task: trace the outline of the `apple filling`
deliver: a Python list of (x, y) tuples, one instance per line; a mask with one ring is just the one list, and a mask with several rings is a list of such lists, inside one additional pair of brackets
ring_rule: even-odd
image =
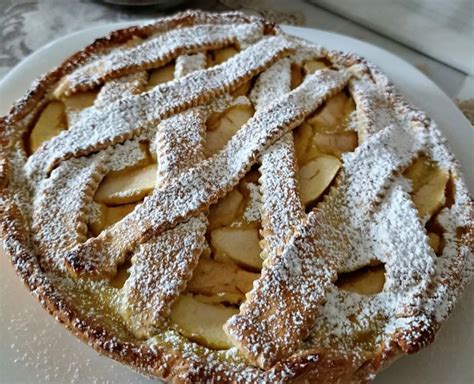
[[(173, 305), (170, 318), (172, 326), (189, 339), (213, 349), (226, 349), (232, 346), (223, 329), (224, 323), (239, 310), (255, 280), (259, 278), (262, 265), (260, 238), (261, 222), (259, 209), (260, 199), (258, 169), (253, 168), (234, 189), (209, 208), (207, 238), (210, 249), (203, 253), (184, 292)], [(357, 132), (349, 126), (356, 104), (345, 90), (330, 98), (298, 127), (293, 132), (301, 199), (308, 212), (315, 207), (335, 180), (342, 166), (342, 155), (355, 149), (358, 144)], [(141, 143), (142, 160), (123, 169), (110, 172), (104, 177), (94, 196), (95, 215), (91, 215), (88, 225), (91, 236), (98, 236), (103, 230), (121, 220), (132, 211), (156, 186), (157, 164), (150, 154), (147, 143)], [(404, 176), (411, 181), (413, 202), (426, 226), (430, 244), (437, 254), (441, 254), (443, 243), (442, 231), (436, 221), (436, 215), (449, 201), (446, 191), (451, 176), (425, 156), (421, 156), (405, 171)], [(26, 145), (30, 154), (72, 124), (83, 110), (92, 106), (97, 92), (84, 92), (48, 103), (40, 114), (27, 138)], [(212, 156), (223, 148), (230, 139), (255, 113), (253, 106), (247, 96), (251, 87), (250, 81), (232, 93), (242, 101), (210, 116), (206, 124), (205, 157)], [(386, 270), (382, 264), (372, 264), (354, 271), (339, 274), (336, 286), (345, 291), (366, 295), (373, 295), (383, 290)], [(306, 75), (332, 65), (326, 60), (313, 60), (291, 67), (291, 88), (298, 87)], [(150, 71), (146, 90), (172, 80), (175, 72), (175, 62)], [(207, 66), (218, 65), (239, 52), (236, 47), (227, 47), (207, 53)], [(129, 261), (120, 267), (117, 274), (110, 282), (110, 286), (116, 289), (122, 288), (129, 275), (127, 270), (130, 266)]]
[(67, 129), (67, 119), (64, 102), (59, 101), (53, 101), (48, 103), (39, 116), (28, 137), (26, 145), (28, 153), (34, 153), (43, 143), (60, 134), (63, 130)]
[(445, 207), (449, 207), (454, 193), (454, 184), (449, 173), (439, 168), (436, 163), (425, 155), (420, 155), (416, 161), (405, 170), (404, 175), (412, 184), (411, 194), (413, 203), (417, 210), (421, 221), (425, 224), (429, 243), (436, 255), (441, 255), (444, 243), (443, 236), (444, 232), (442, 226), (438, 223), (437, 218), (438, 213)]
[(428, 222), (446, 203), (446, 189), (449, 178), (449, 173), (442, 170), (430, 159), (422, 154), (405, 172), (404, 176), (412, 182), (412, 199), (414, 204), (418, 211), (420, 217), (424, 222)]
[[(324, 193), (332, 183), (342, 166), (341, 157), (344, 152), (354, 151), (358, 144), (357, 132), (349, 128), (350, 116), (356, 107), (352, 99), (344, 90), (332, 97), (300, 126), (294, 132), (295, 151), (299, 168), (300, 195), (303, 203), (309, 212), (320, 200)], [(306, 63), (303, 67), (308, 74), (326, 67), (325, 62), (312, 61)]]
[(211, 115), (206, 124), (207, 128), (205, 146), (205, 156), (209, 157), (222, 149), (229, 140), (253, 115), (254, 111), (250, 101), (247, 100), (247, 103), (243, 104), (239, 104), (229, 108), (223, 112)]
[(258, 170), (251, 170), (234, 189), (210, 208), (208, 216), (209, 223), (207, 236), (210, 247), (208, 252), (203, 253), (185, 292), (173, 306), (171, 318), (178, 331), (190, 339), (210, 348), (219, 349), (226, 349), (232, 346), (223, 330), (223, 326), (229, 317), (238, 312), (238, 306), (245, 300), (247, 292), (251, 290), (253, 282), (259, 277), (262, 264), (259, 232), (261, 227), (259, 211)]
[[(239, 49), (235, 46), (231, 46), (215, 50), (208, 52), (207, 57), (207, 68), (212, 67), (220, 64), (224, 62), (238, 53), (239, 53)], [(243, 84), (238, 88), (230, 93), (234, 96), (248, 95), (250, 91), (252, 84), (251, 80)]]
[(358, 269), (354, 271), (338, 274), (338, 278), (336, 282), (336, 286), (345, 291), (366, 295), (373, 295), (382, 291), (385, 283), (385, 270), (384, 265), (377, 262), (375, 262), (367, 266)]
[(148, 82), (145, 90), (149, 90), (153, 88), (158, 85), (165, 83), (174, 79), (175, 67), (175, 63), (171, 63), (167, 65), (150, 71), (149, 76)]
[(77, 119), (79, 115), (83, 110), (92, 106), (97, 95), (94, 90), (89, 92), (79, 92), (59, 100), (51, 100), (40, 113), (30, 131), (26, 136), (25, 145), (26, 152), (30, 154), (34, 153), (42, 144), (56, 136), (73, 124)]

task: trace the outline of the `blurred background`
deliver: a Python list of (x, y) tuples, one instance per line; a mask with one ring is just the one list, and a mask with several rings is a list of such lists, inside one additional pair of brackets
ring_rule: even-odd
[(197, 0), (191, 1), (181, 0), (0, 0), (0, 79), (17, 63), (31, 52), (51, 41), (72, 32), (86, 28), (113, 22), (150, 19), (187, 9), (200, 9), (216, 11), (239, 10), (258, 15), (279, 23), (316, 28), (340, 33), (360, 39), (389, 50), (416, 66), (441, 87), (444, 92), (454, 99), (472, 122), (474, 121), (474, 20), (474, 1), (470, 0), (313, 0)]

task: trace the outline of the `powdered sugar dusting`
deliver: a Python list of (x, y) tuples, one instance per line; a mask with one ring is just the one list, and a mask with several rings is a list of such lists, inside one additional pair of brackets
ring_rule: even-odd
[(35, 206), (35, 213), (33, 217), (33, 228), (35, 232), (35, 238), (44, 268), (57, 268), (64, 270), (63, 258), (61, 254), (65, 249), (69, 249), (85, 239), (87, 229), (84, 222), (84, 217), (87, 213), (84, 207), (92, 198), (93, 192), (105, 170), (103, 166), (106, 153), (90, 158), (73, 159), (64, 163), (54, 171), (49, 179), (45, 180), (40, 188)]
[(180, 114), (176, 115), (162, 122), (158, 128), (157, 142), (159, 163), (157, 184), (161, 185), (165, 182), (173, 179), (196, 162), (203, 158), (203, 145), (205, 130), (205, 122), (202, 115), (196, 110), (191, 110)]
[(171, 304), (184, 289), (187, 282), (190, 278), (193, 270), (196, 265), (205, 243), (205, 235), (207, 224), (205, 217), (201, 215), (200, 217), (192, 218), (187, 222), (180, 225), (141, 245), (137, 253), (133, 256), (130, 271), (130, 276), (127, 280), (122, 290), (121, 312), (135, 335), (140, 338), (149, 337), (154, 334), (168, 316)]
[[(115, 265), (122, 260), (124, 253), (139, 241), (143, 241), (152, 233), (158, 233), (175, 225), (186, 216), (196, 214), (207, 207), (232, 188), (256, 160), (259, 154), (278, 138), (296, 126), (329, 95), (341, 89), (350, 76), (348, 72), (321, 71), (307, 77), (301, 86), (277, 100), (265, 109), (257, 112), (230, 140), (222, 151), (184, 172), (172, 183), (168, 184), (149, 197), (126, 218), (101, 234), (96, 238), (90, 239), (70, 253), (68, 259), (73, 269), (79, 270), (86, 268), (84, 272), (92, 274), (114, 272)], [(317, 91), (313, 90), (318, 85)]]
[(194, 53), (199, 50), (222, 47), (224, 45), (229, 45), (240, 40), (244, 41), (251, 38), (255, 42), (263, 33), (263, 26), (259, 23), (251, 23), (247, 24), (209, 25), (202, 25), (180, 28), (150, 38), (128, 49), (113, 51), (108, 55), (81, 67), (71, 74), (66, 76), (55, 93), (60, 94), (67, 93), (70, 89), (74, 89), (79, 86), (83, 87), (92, 87), (108, 78), (117, 74), (121, 75), (132, 72), (138, 68), (147, 69), (163, 65), (178, 55), (185, 53)]
[(351, 220), (357, 228), (361, 225), (356, 221), (363, 221), (368, 213), (374, 209), (394, 173), (400, 171), (410, 164), (426, 142), (426, 135), (425, 128), (416, 125), (407, 127), (391, 125), (384, 128), (378, 127), (379, 131), (375, 133), (353, 152), (343, 154), (344, 167), (347, 179), (347, 204), (358, 208), (353, 210), (354, 215)]
[(117, 101), (125, 97), (140, 93), (143, 89), (148, 79), (148, 75), (146, 71), (141, 71), (136, 73), (109, 81), (101, 88), (94, 103), (94, 107), (98, 109), (106, 109), (108, 105)]
[(249, 222), (256, 222), (261, 220), (261, 213), (260, 215), (261, 210), (262, 198), (259, 188), (256, 184), (252, 183), (248, 183), (247, 186), (250, 192), (249, 197), (249, 202), (247, 205), (243, 214), (244, 219)]
[[(151, 337), (165, 322), (169, 314), (171, 305), (181, 293), (189, 280), (203, 250), (207, 245), (205, 235), (208, 223), (206, 217), (201, 215), (153, 237), (141, 245), (131, 261), (130, 275), (120, 293), (121, 298), (120, 309), (122, 316), (129, 325), (137, 338)], [(195, 110), (190, 110), (163, 121), (158, 128), (157, 140), (159, 168), (158, 167), (157, 187), (172, 181), (195, 163), (203, 159), (203, 139), (205, 132), (205, 122), (201, 113)], [(176, 77), (183, 76), (189, 72), (205, 67), (205, 62), (198, 54), (181, 59), (177, 63), (188, 62), (181, 67), (177, 64)]]
[(153, 126), (161, 120), (185, 109), (192, 105), (199, 105), (248, 80), (280, 57), (288, 52), (288, 44), (283, 37), (270, 37), (262, 40), (221, 64), (206, 70), (198, 71), (183, 77), (156, 87), (148, 92), (123, 98), (111, 104), (105, 109), (85, 115), (79, 122), (51, 140), (28, 159), (26, 168), (29, 174), (42, 173), (49, 171), (62, 160), (74, 156), (84, 155), (97, 151), (117, 142), (122, 142), (139, 134), (147, 127)]
[[(293, 230), (301, 224), (303, 219), (304, 209), (299, 196), (295, 155), (294, 150), (293, 138), (292, 134), (287, 134), (264, 153), (261, 159), (261, 176), (260, 180), (262, 192), (262, 225), (264, 237), (263, 246), (264, 250), (263, 257), (267, 257), (268, 249), (275, 249), (284, 245)], [(259, 77), (253, 90), (251, 96), (258, 109), (263, 108), (270, 102), (269, 97), (283, 95), (291, 89), (290, 59), (283, 59), (275, 64)], [(297, 56), (300, 49), (296, 49)]]
[(176, 60), (174, 77), (179, 78), (184, 76), (188, 74), (205, 68), (207, 63), (207, 56), (203, 53), (197, 53), (193, 55), (185, 55), (179, 56)]
[[(304, 377), (314, 381), (369, 379), (395, 351), (413, 352), (430, 342), (472, 274), (472, 202), (456, 162), (435, 124), (419, 111), (409, 106), (380, 71), (356, 56), (333, 52), (281, 34), (276, 27), (242, 15), (198, 15), (169, 18), (144, 33), (136, 27), (119, 47), (97, 47), (92, 55), (83, 55), (72, 74), (63, 77), (55, 95), (88, 89), (103, 83), (93, 107), (83, 110), (74, 124), (27, 159), (20, 139), (36, 110), (26, 110), (27, 117), (10, 116), (0, 120), (8, 147), (3, 148), (1, 203), (6, 246), (20, 275), (46, 306), (101, 351), (149, 373), (187, 382), (280, 382)], [(226, 351), (211, 350), (185, 338), (167, 324), (170, 306), (190, 279), (202, 250), (206, 248), (206, 209), (233, 188), (256, 161), (261, 161), (259, 186), (247, 181), (250, 194), (244, 220), (261, 220), (265, 261), (261, 278), (257, 280), (238, 316), (231, 318), (225, 327), (236, 347)], [(343, 156), (343, 168), (325, 197), (309, 215), (305, 214), (299, 196), (294, 148), (290, 132), (324, 100), (348, 84), (357, 106), (350, 128), (358, 132), (360, 147)], [(86, 221), (97, 214), (97, 205), (91, 199), (103, 174), (150, 161), (149, 150), (156, 150), (159, 170), (159, 188), (123, 220), (86, 242)], [(451, 177), (445, 205), (434, 217), (443, 245), (437, 256), (430, 247), (424, 221), (420, 221), (410, 198), (411, 186), (400, 174), (422, 152)], [(204, 123), (210, 115), (250, 100), (245, 96), (234, 98), (230, 92), (255, 78), (249, 97), (257, 112), (220, 153), (206, 160), (202, 158)], [(386, 272), (383, 292), (369, 296), (344, 291), (333, 284), (338, 273), (352, 271), (376, 260), (384, 264)], [(290, 65), (327, 57), (336, 71), (323, 70), (306, 77), (301, 86), (290, 93)], [(158, 67), (175, 59), (175, 79), (144, 93), (148, 76), (146, 69)], [(246, 49), (218, 66), (206, 69), (205, 50), (231, 45)], [(123, 289), (114, 288), (107, 279), (131, 256), (131, 267)], [(76, 274), (104, 279), (96, 282), (85, 278), (70, 279), (63, 269), (63, 258), (70, 251), (66, 266)], [(26, 98), (12, 112), (30, 108)], [(77, 304), (78, 312), (61, 298), (61, 294)], [(45, 89), (55, 89), (50, 80)]]
[(239, 314), (230, 318), (225, 326), (226, 331), (232, 339), (251, 361), (265, 369), (272, 367), (275, 363), (293, 352), (300, 344), (302, 339), (306, 337), (313, 324), (318, 308), (322, 304), (327, 290), (336, 275), (330, 260), (323, 257), (322, 249), (315, 247), (315, 240), (318, 236), (316, 232), (315, 220), (311, 220), (309, 225), (301, 227), (301, 231), (287, 243), (283, 251), (279, 252), (275, 250), (267, 257), (261, 278), (256, 281), (247, 301), (242, 304)]
[[(357, 334), (356, 327), (369, 326), (379, 317), (396, 319), (413, 317), (424, 303), (420, 298), (426, 290), (434, 272), (435, 254), (428, 244), (428, 239), (407, 192), (408, 188), (403, 180), (394, 183), (396, 174), (408, 166), (427, 143), (427, 130), (425, 125), (416, 121), (408, 121), (394, 112), (389, 119), (379, 116), (367, 117), (363, 95), (359, 92), (359, 100), (362, 104), (361, 118), (370, 123), (370, 130), (359, 127), (366, 141), (352, 153), (343, 154), (344, 174), (322, 204), (309, 215), (307, 223), (295, 235), (281, 253), (270, 254), (265, 263), (261, 278), (256, 281), (247, 301), (242, 305), (240, 314), (232, 317), (226, 325), (227, 333), (252, 362), (264, 368), (268, 368), (298, 347), (302, 339), (309, 335), (319, 312), (324, 313), (315, 331), (318, 342), (321, 333), (332, 335), (337, 330), (341, 336), (344, 322), (352, 324), (343, 328), (350, 335)], [(351, 296), (337, 292), (331, 286), (337, 271), (353, 270), (378, 259), (385, 263), (387, 270), (386, 295), (373, 301), (371, 307), (369, 301), (351, 300)], [(395, 320), (381, 328), (390, 335), (411, 330), (414, 326), (413, 321)], [(321, 304), (326, 296), (333, 298), (326, 314)], [(347, 321), (351, 307), (353, 320)], [(322, 342), (329, 348), (330, 342), (323, 338)], [(380, 93), (375, 96), (369, 93), (369, 97), (381, 98)], [(408, 344), (418, 343), (414, 337)], [(332, 305), (340, 301), (343, 305)], [(347, 351), (354, 350), (352, 344)], [(311, 267), (311, 262), (318, 263)], [(322, 255), (327, 264), (321, 260)], [(335, 308), (341, 307), (338, 313)]]

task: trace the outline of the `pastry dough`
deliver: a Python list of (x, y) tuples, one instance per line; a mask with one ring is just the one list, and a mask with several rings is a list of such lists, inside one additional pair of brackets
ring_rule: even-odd
[(364, 383), (402, 354), (415, 352), (431, 343), (471, 276), (473, 239), (472, 202), (457, 164), (434, 121), (408, 103), (378, 69), (358, 56), (332, 51), (286, 35), (273, 23), (239, 13), (214, 14), (192, 11), (156, 21), (150, 25), (119, 30), (93, 43), (41, 78), (0, 122), (1, 146), (0, 182), (1, 222), (5, 247), (21, 279), (52, 315), (96, 350), (147, 375), (175, 382), (261, 382)]

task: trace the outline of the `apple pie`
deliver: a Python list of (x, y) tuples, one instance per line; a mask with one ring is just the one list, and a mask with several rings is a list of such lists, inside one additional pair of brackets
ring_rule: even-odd
[(39, 79), (0, 121), (1, 149), (0, 176), (1, 220), (4, 245), (19, 276), (50, 314), (96, 350), (144, 374), (175, 382), (268, 382), (361, 383), (369, 381), (397, 357), (417, 351), (432, 342), (471, 276), (473, 245), (473, 204), (458, 165), (434, 121), (407, 102), (378, 68), (358, 56), (329, 50), (283, 33), (277, 25), (239, 13), (210, 14), (190, 10), (148, 25), (119, 30), (91, 44)]

